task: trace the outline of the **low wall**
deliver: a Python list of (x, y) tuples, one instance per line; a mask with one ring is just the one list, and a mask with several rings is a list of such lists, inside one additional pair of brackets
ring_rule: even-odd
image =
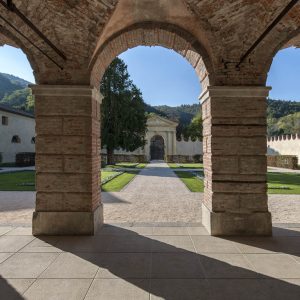
[(270, 137), (268, 138), (267, 143), (268, 147), (267, 152), (268, 155), (290, 155), (297, 156), (298, 158), (298, 162), (300, 162), (300, 134), (297, 134), (293, 135), (286, 135)]
[(269, 166), (283, 168), (293, 169), (297, 169), (298, 167), (298, 158), (297, 156), (287, 155), (268, 155), (267, 158), (267, 165)]
[(180, 141), (176, 141), (176, 154), (179, 155), (185, 156), (202, 155), (203, 153), (203, 144), (202, 142), (198, 140), (194, 141), (190, 140), (186, 141), (182, 140)]
[[(141, 163), (146, 162), (147, 160), (145, 156), (146, 155), (142, 155), (126, 154), (114, 154), (114, 159), (115, 163), (124, 162)], [(101, 160), (105, 162), (107, 161), (107, 155), (105, 154), (101, 154)]]
[(198, 163), (203, 161), (203, 156), (201, 155), (168, 155), (167, 158), (167, 162), (172, 163)]

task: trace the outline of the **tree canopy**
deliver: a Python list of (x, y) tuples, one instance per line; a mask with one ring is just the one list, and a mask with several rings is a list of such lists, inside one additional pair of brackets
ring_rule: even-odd
[(145, 104), (140, 91), (133, 83), (130, 79), (126, 64), (120, 59), (116, 58), (106, 71), (103, 77), (100, 88), (101, 92), (104, 97), (101, 107), (101, 130), (102, 146), (107, 148), (108, 163), (113, 163), (113, 153), (115, 149), (122, 149), (128, 151), (133, 151), (145, 145), (145, 138), (147, 118), (145, 111)]

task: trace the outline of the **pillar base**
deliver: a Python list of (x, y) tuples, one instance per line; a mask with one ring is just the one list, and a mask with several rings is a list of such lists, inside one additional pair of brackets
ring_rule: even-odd
[(272, 227), (271, 214), (268, 212), (239, 213), (219, 212), (212, 212), (202, 203), (202, 223), (204, 226), (212, 236), (272, 236)]
[(103, 207), (101, 204), (95, 211), (91, 212), (34, 212), (33, 215), (32, 229), (33, 235), (94, 235), (97, 230), (100, 229), (103, 223)]

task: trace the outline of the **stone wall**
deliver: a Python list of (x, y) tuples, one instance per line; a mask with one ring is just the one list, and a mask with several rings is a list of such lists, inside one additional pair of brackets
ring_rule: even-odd
[(267, 158), (267, 162), (268, 166), (275, 167), (291, 169), (297, 169), (298, 167), (298, 160), (297, 156), (287, 155), (268, 155)]
[(279, 136), (269, 137), (267, 142), (268, 148), (268, 155), (294, 155), (298, 157), (298, 161), (300, 161), (300, 134), (297, 134), (293, 135), (285, 135)]
[(182, 140), (180, 141), (176, 141), (176, 154), (179, 155), (189, 155), (187, 156), (202, 155), (203, 153), (203, 145), (202, 141), (197, 140), (195, 141), (190, 140), (186, 141)]

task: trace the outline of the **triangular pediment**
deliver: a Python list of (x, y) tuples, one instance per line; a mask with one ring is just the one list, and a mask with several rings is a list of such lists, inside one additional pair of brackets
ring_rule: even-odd
[(177, 123), (170, 120), (162, 117), (158, 115), (154, 114), (153, 114), (148, 117), (147, 126), (148, 127), (177, 127), (178, 124)]

